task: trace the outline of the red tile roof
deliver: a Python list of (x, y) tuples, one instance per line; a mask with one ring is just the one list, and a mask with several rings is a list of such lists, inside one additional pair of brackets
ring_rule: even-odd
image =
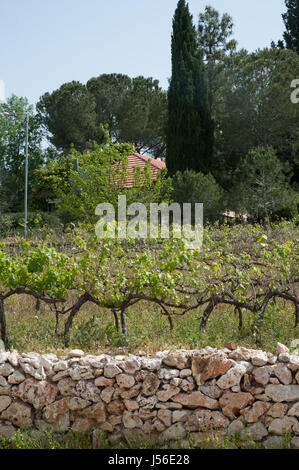
[(133, 185), (134, 177), (134, 168), (138, 167), (141, 168), (141, 172), (145, 168), (146, 164), (150, 161), (150, 170), (155, 180), (159, 172), (166, 168), (166, 164), (164, 162), (151, 158), (147, 156), (136, 153), (131, 154), (133, 155), (128, 156), (128, 176), (126, 184), (126, 187), (130, 187)]

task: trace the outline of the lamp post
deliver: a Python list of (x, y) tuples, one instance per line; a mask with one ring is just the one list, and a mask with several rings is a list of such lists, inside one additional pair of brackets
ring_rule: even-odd
[[(24, 204), (24, 217), (25, 221), (24, 226), (24, 235), (25, 239), (27, 236), (27, 232), (28, 210), (28, 140), (29, 118), (29, 113), (25, 111), (25, 183)], [(12, 116), (16, 117), (15, 113), (4, 112), (3, 115), (6, 117)]]

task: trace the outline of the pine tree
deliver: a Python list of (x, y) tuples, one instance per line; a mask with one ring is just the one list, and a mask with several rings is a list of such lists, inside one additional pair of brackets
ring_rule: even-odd
[(168, 92), (168, 119), (166, 133), (166, 162), (169, 174), (173, 175), (178, 170), (183, 172), (187, 169), (205, 173), (209, 172), (213, 150), (213, 127), (208, 98), (208, 87), (206, 74), (204, 66), (202, 53), (197, 51), (196, 32), (188, 6), (184, 0), (179, 0), (173, 20), (172, 47), (172, 74)]
[(287, 49), (291, 49), (299, 54), (299, 0), (285, 0), (286, 6), (288, 10), (282, 16), (285, 24), (286, 30), (284, 33), (284, 38), (286, 45)]

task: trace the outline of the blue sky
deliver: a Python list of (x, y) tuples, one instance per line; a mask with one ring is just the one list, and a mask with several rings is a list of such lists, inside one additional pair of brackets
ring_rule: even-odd
[[(5, 81), (6, 97), (14, 93), (19, 96), (26, 96), (33, 105), (43, 93), (52, 91), (68, 81), (78, 80), (85, 84), (89, 78), (105, 73), (123, 73), (133, 77), (139, 75), (159, 79), (161, 87), (167, 89), (171, 66), (171, 56), (170, 47), (173, 16), (178, 0), (0, 0), (0, 79)], [(206, 5), (211, 5), (221, 13), (227, 12), (232, 16), (235, 24), (234, 36), (241, 47), (251, 51), (270, 46), (271, 40), (276, 41), (282, 37), (284, 26), (281, 15), (286, 9), (284, 0), (189, 0), (188, 4), (196, 24), (200, 13)]]

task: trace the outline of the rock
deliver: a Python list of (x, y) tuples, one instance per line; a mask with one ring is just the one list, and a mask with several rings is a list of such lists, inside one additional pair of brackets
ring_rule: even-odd
[(277, 435), (282, 435), (286, 432), (291, 431), (293, 426), (296, 425), (297, 421), (296, 418), (290, 417), (285, 417), (283, 418), (279, 418), (273, 419), (268, 429), (270, 434), (271, 433)]
[(158, 401), (156, 396), (154, 395), (149, 397), (145, 397), (141, 395), (138, 395), (137, 400), (138, 403), (140, 407), (147, 409), (153, 409)]
[(131, 412), (125, 410), (123, 413), (123, 423), (125, 428), (131, 429), (136, 428), (136, 427), (141, 428), (143, 424), (142, 420), (137, 416), (132, 414)]
[(228, 427), (228, 429), (227, 431), (229, 435), (233, 435), (234, 434), (239, 433), (244, 429), (244, 425), (241, 419), (237, 419), (233, 421), (232, 421)]
[[(293, 437), (293, 439), (291, 441), (291, 447), (294, 449), (299, 449), (299, 437)], [(0, 434), (1, 432), (1, 426), (0, 428)]]
[(271, 401), (278, 402), (282, 402), (286, 401), (287, 402), (298, 401), (299, 399), (299, 385), (280, 385), (270, 384), (272, 385), (267, 385), (265, 389), (265, 394), (273, 400)]
[(106, 420), (106, 413), (104, 403), (101, 401), (98, 402), (78, 412), (79, 415), (96, 421), (96, 423), (104, 423)]
[(116, 378), (117, 384), (122, 388), (130, 388), (134, 386), (135, 382), (134, 376), (123, 373), (116, 376)]
[(287, 404), (279, 403), (275, 403), (275, 404), (271, 406), (267, 413), (267, 415), (272, 417), (275, 418), (283, 418), (286, 413), (288, 409), (288, 405)]
[(7, 381), (3, 376), (0, 376), (0, 396), (3, 395), (9, 395), (10, 393), (10, 386)]
[(217, 399), (223, 394), (223, 390), (222, 390), (216, 385), (202, 385), (198, 387), (199, 391), (200, 391), (204, 394), (210, 397), (210, 398)]
[(202, 385), (209, 379), (217, 377), (226, 373), (229, 369), (235, 365), (235, 362), (228, 358), (223, 354), (203, 355), (199, 354), (199, 355), (194, 354), (192, 362), (192, 373), (197, 384), (198, 385)]
[(8, 358), (9, 353), (7, 352), (1, 352), (0, 350), (0, 364), (2, 364), (6, 362)]
[(268, 361), (268, 357), (266, 353), (260, 350), (256, 350), (258, 351), (253, 352), (251, 356), (251, 361), (254, 366), (262, 366), (266, 365)]
[(91, 405), (91, 402), (83, 399), (79, 397), (70, 397), (68, 401), (68, 407), (69, 409), (74, 411), (79, 410), (81, 410)]
[(142, 385), (142, 394), (146, 396), (150, 396), (154, 395), (157, 391), (159, 387), (160, 383), (160, 381), (154, 373), (148, 372), (150, 373), (147, 373)]
[(123, 401), (116, 399), (117, 400), (112, 400), (107, 406), (107, 410), (109, 414), (118, 415), (122, 414), (122, 411), (123, 413), (125, 407)]
[(296, 372), (299, 371), (299, 355), (290, 355), (290, 359), (287, 365), (287, 366), (292, 372)]
[(282, 383), (286, 385), (288, 385), (292, 383), (292, 374), (289, 368), (284, 365), (280, 363), (278, 363), (273, 367), (273, 371), (275, 375), (280, 381)]
[(3, 341), (3, 340), (0, 339), (0, 352), (5, 352), (5, 345)]
[(179, 387), (183, 380), (180, 378), (176, 378), (178, 377), (171, 379), (170, 384), (171, 386), (175, 387)]
[(58, 392), (58, 388), (52, 385), (46, 381), (36, 381), (31, 378), (29, 378), (24, 381), (18, 386), (13, 387), (12, 394), (20, 399), (25, 402), (31, 403), (35, 409), (40, 409), (46, 405), (48, 405), (54, 401)]
[(288, 353), (282, 353), (278, 356), (278, 360), (281, 362), (286, 363), (290, 362), (290, 354)]
[(181, 404), (187, 408), (193, 409), (198, 407), (202, 407), (214, 410), (219, 408), (219, 406), (218, 401), (210, 398), (206, 396), (199, 391), (194, 391), (196, 392), (192, 392), (189, 394), (179, 393), (179, 394), (172, 397), (172, 401), (177, 402)]
[(138, 415), (141, 419), (145, 421), (145, 420), (149, 420), (156, 417), (157, 415), (157, 410), (153, 410), (142, 408), (140, 408), (138, 414)]
[(8, 423), (0, 422), (0, 436), (4, 438), (11, 438), (17, 431), (15, 427), (10, 423)]
[[(183, 379), (180, 385), (180, 389), (185, 392), (190, 392), (194, 390), (195, 388), (195, 387), (194, 383), (191, 383), (187, 380)], [(189, 376), (188, 379), (190, 378)]]
[(139, 393), (141, 386), (140, 382), (139, 384), (134, 385), (131, 389), (121, 389), (120, 388), (119, 393), (122, 399), (129, 399), (137, 396)]
[(53, 365), (53, 370), (56, 372), (58, 372), (67, 370), (69, 366), (67, 361), (59, 360), (61, 361), (59, 361)]
[(113, 378), (117, 375), (122, 373), (122, 371), (116, 364), (110, 363), (110, 364), (105, 365), (103, 373), (105, 377), (109, 378)]
[(217, 382), (218, 387), (219, 387), (224, 390), (240, 384), (240, 381), (242, 377), (246, 372), (246, 367), (242, 364), (238, 364), (227, 371)]
[[(94, 421), (90, 419), (78, 416), (77, 416), (74, 421), (72, 425), (72, 429), (80, 433), (85, 433), (92, 429), (94, 426)], [(110, 425), (112, 429), (113, 429), (111, 425)]]
[(25, 380), (25, 375), (21, 372), (17, 370), (8, 377), (8, 383), (14, 385), (19, 384)]
[(39, 367), (35, 367), (36, 363), (35, 361), (33, 366), (32, 361), (30, 363), (20, 359), (19, 363), (25, 373), (32, 376), (37, 380), (46, 380), (46, 376), (43, 365), (39, 365)]
[(243, 415), (245, 419), (248, 423), (254, 423), (258, 421), (261, 416), (269, 410), (270, 406), (269, 404), (261, 401), (256, 401), (252, 406), (252, 408), (247, 412)]
[(75, 366), (70, 368), (69, 371), (69, 375), (72, 379), (76, 381), (80, 380), (84, 380), (93, 379), (94, 377), (93, 371), (92, 371), (91, 367), (86, 366), (75, 365)]
[(219, 430), (217, 429), (227, 428), (229, 424), (229, 420), (222, 413), (218, 411), (202, 410), (195, 410), (190, 416), (187, 423), (185, 424), (185, 428), (188, 432), (193, 431), (205, 432), (213, 430)]
[(100, 395), (101, 399), (106, 403), (110, 403), (110, 401), (111, 401), (115, 391), (115, 388), (113, 387), (107, 387), (103, 389)]
[(18, 365), (19, 354), (15, 351), (9, 352), (7, 359), (13, 367), (17, 367)]
[(187, 351), (176, 351), (170, 353), (162, 359), (162, 363), (170, 367), (174, 367), (174, 368), (182, 370), (187, 369), (189, 368), (191, 361), (191, 359)]
[(164, 402), (168, 401), (171, 398), (175, 395), (176, 395), (180, 392), (179, 388), (173, 386), (169, 386), (166, 390), (163, 390), (157, 391), (156, 395), (159, 401)]
[(6, 377), (13, 373), (15, 370), (9, 363), (5, 363), (1, 365), (0, 366), (0, 375)]
[(157, 431), (159, 433), (163, 432), (166, 428), (164, 424), (158, 419), (155, 419), (152, 425), (152, 429), (153, 431)]
[(66, 397), (52, 403), (43, 408), (43, 418), (46, 422), (50, 423), (52, 427), (56, 430), (60, 430), (61, 431), (65, 430), (69, 427), (70, 423), (69, 416), (69, 407), (68, 409), (69, 398)]
[(135, 358), (133, 359), (131, 359), (121, 362), (119, 365), (123, 371), (127, 374), (135, 374), (141, 367), (140, 361)]
[(170, 402), (159, 402), (155, 405), (157, 409), (164, 409), (179, 410), (183, 408), (182, 404), (178, 403)]
[(93, 402), (98, 402), (100, 399), (100, 392), (98, 388), (94, 385), (93, 381), (92, 381), (81, 380), (76, 382), (75, 388), (76, 394), (77, 395), (84, 399), (89, 400)]
[(274, 355), (268, 358), (268, 363), (272, 365), (275, 365), (273, 364), (277, 363), (277, 356)]
[(284, 353), (288, 353), (290, 352), (288, 348), (284, 345), (281, 343), (277, 342), (276, 351), (276, 355), (279, 356), (279, 355)]
[(282, 447), (282, 438), (278, 436), (270, 436), (262, 444), (265, 449), (281, 449)]
[(33, 424), (31, 414), (31, 406), (27, 404), (20, 401), (16, 401), (11, 403), (9, 407), (1, 413), (1, 419), (10, 421), (12, 423), (16, 426), (22, 429), (26, 429), (30, 428)]
[(179, 422), (185, 422), (189, 419), (190, 415), (193, 412), (190, 410), (174, 410), (172, 415), (172, 419), (174, 423)]
[(114, 382), (115, 384), (115, 379), (109, 379), (105, 377), (101, 376), (97, 378), (96, 377), (94, 384), (98, 387), (108, 387), (113, 386)]
[(71, 379), (69, 376), (58, 381), (57, 386), (58, 389), (61, 394), (61, 395), (65, 396), (74, 395), (76, 394), (75, 385), (76, 387), (76, 382)]
[(266, 428), (261, 422), (257, 422), (247, 427), (241, 431), (240, 436), (242, 440), (246, 439), (249, 437), (255, 441), (260, 441), (269, 434)]
[(293, 416), (299, 417), (299, 402), (298, 402), (294, 404), (289, 410), (287, 414), (289, 415), (287, 416), (291, 416), (295, 417)]
[(186, 435), (187, 433), (183, 424), (179, 422), (174, 424), (163, 432), (162, 433), (159, 437), (159, 442), (163, 443), (163, 442), (171, 440), (178, 440), (183, 439)]
[(140, 364), (141, 362), (141, 367), (147, 370), (152, 371), (158, 370), (160, 367), (162, 362), (160, 358), (153, 358), (141, 357), (143, 358), (139, 358)]
[(158, 373), (158, 375), (159, 379), (170, 380), (175, 377), (178, 377), (180, 373), (181, 372), (177, 369), (171, 369), (161, 368)]
[(192, 375), (192, 370), (190, 369), (184, 369), (180, 371), (180, 378), (182, 378), (183, 379), (188, 377)]
[(262, 385), (267, 385), (269, 382), (271, 374), (273, 370), (273, 366), (263, 366), (261, 367), (257, 367), (253, 369), (253, 376), (256, 382)]
[(234, 420), (240, 415), (240, 410), (244, 408), (250, 404), (254, 402), (253, 396), (249, 393), (241, 392), (237, 393), (233, 393), (229, 391), (226, 391), (219, 401), (223, 414), (232, 420)]
[(75, 357), (76, 358), (80, 358), (84, 356), (84, 352), (82, 350), (78, 349), (76, 349), (69, 351), (67, 354), (67, 356), (71, 358)]
[(270, 377), (269, 383), (270, 382), (272, 384), (278, 384), (281, 382), (275, 377)]
[(228, 357), (231, 359), (238, 361), (242, 360), (247, 361), (249, 361), (251, 357), (252, 351), (249, 349), (242, 347), (238, 347), (237, 349), (230, 353), (229, 353)]
[(10, 397), (8, 396), (3, 395), (1, 396), (0, 397), (0, 412), (4, 411), (3, 410), (7, 409), (9, 405), (10, 405), (12, 401)]
[(137, 401), (135, 400), (124, 400), (125, 407), (126, 407), (128, 411), (134, 411), (138, 409), (139, 409), (139, 405)]
[(169, 410), (160, 409), (159, 411), (158, 409), (157, 415), (158, 419), (167, 427), (169, 427), (171, 426), (172, 418), (172, 412)]

